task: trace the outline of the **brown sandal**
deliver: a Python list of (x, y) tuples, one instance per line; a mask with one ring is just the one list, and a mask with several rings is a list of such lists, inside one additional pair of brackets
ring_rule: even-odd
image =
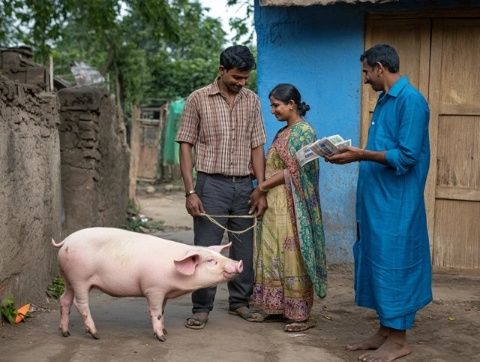
[(287, 332), (299, 332), (307, 330), (316, 326), (316, 322), (315, 322), (311, 320), (306, 320), (304, 321), (289, 321), (285, 326), (284, 331)]
[(185, 327), (192, 329), (197, 329), (195, 330), (203, 329), (208, 321), (208, 314), (204, 317), (200, 317), (196, 314), (194, 313), (191, 317), (187, 318), (185, 322)]
[(250, 307), (245, 306), (243, 306), (233, 310), (229, 310), (229, 314), (235, 315), (239, 316), (245, 320), (251, 322), (262, 322), (265, 320), (265, 316), (260, 313), (251, 311)]

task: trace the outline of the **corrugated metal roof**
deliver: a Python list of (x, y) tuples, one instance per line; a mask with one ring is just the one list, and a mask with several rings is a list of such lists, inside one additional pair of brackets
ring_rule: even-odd
[(361, 3), (380, 3), (395, 2), (400, 0), (260, 0), (260, 5), (263, 6), (301, 6), (324, 5), (330, 5), (338, 3), (358, 4)]

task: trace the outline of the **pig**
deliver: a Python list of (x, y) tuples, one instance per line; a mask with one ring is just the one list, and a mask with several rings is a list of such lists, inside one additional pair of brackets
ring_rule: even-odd
[(70, 309), (73, 302), (80, 314), (87, 332), (95, 339), (99, 338), (89, 307), (89, 290), (96, 288), (112, 296), (119, 297), (146, 297), (155, 337), (162, 342), (166, 340), (166, 330), (164, 324), (164, 311), (167, 300), (175, 298), (198, 289), (213, 286), (233, 278), (243, 271), (242, 261), (235, 261), (220, 254), (222, 250), (229, 248), (230, 244), (206, 247), (193, 246), (121, 229), (100, 227), (78, 230), (57, 244), (52, 238), (52, 244), (60, 249), (58, 253), (59, 268), (65, 281), (65, 290), (60, 299), (61, 314), (59, 327), (64, 338), (69, 336), (69, 319)]

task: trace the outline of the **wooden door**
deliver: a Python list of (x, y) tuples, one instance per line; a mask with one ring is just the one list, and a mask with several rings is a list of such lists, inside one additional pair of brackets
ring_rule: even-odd
[[(429, 101), (431, 112), (430, 124), (431, 164), (425, 193), (428, 223), (433, 265), (441, 269), (480, 270), (480, 67), (477, 62), (480, 57), (480, 19), (431, 19), (427, 18), (415, 19), (384, 18), (368, 18), (365, 42), (365, 49), (375, 44), (383, 42), (390, 44), (396, 48), (400, 57), (400, 72), (409, 76), (411, 83), (419, 89)], [(361, 144), (365, 146), (371, 117), (377, 95), (369, 87), (363, 86), (362, 95), (362, 123)]]
[(157, 174), (158, 160), (160, 137), (160, 122), (157, 120), (146, 120), (140, 119), (140, 135), (139, 154), (138, 161), (137, 178), (143, 180), (148, 180), (152, 181), (156, 179)]
[(429, 204), (428, 217), (430, 225), (433, 225), (433, 264), (438, 267), (480, 270), (480, 64), (480, 19), (435, 19), (432, 28), (432, 44), (430, 74), (430, 88), (432, 163), (427, 194)]

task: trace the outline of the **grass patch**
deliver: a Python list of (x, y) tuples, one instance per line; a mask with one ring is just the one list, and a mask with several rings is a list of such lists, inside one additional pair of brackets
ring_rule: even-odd
[(64, 292), (65, 286), (64, 279), (59, 276), (54, 279), (50, 285), (48, 285), (46, 292), (47, 296), (52, 297), (50, 298), (58, 299)]
[(164, 221), (158, 220), (152, 220), (145, 216), (139, 213), (140, 211), (139, 207), (133, 203), (129, 203), (127, 210), (127, 216), (125, 224), (121, 227), (127, 230), (135, 232), (146, 233), (158, 231), (164, 229)]
[(17, 312), (14, 299), (12, 297), (8, 297), (3, 299), (0, 305), (0, 313), (2, 318), (10, 324), (15, 324), (15, 320), (16, 318)]

